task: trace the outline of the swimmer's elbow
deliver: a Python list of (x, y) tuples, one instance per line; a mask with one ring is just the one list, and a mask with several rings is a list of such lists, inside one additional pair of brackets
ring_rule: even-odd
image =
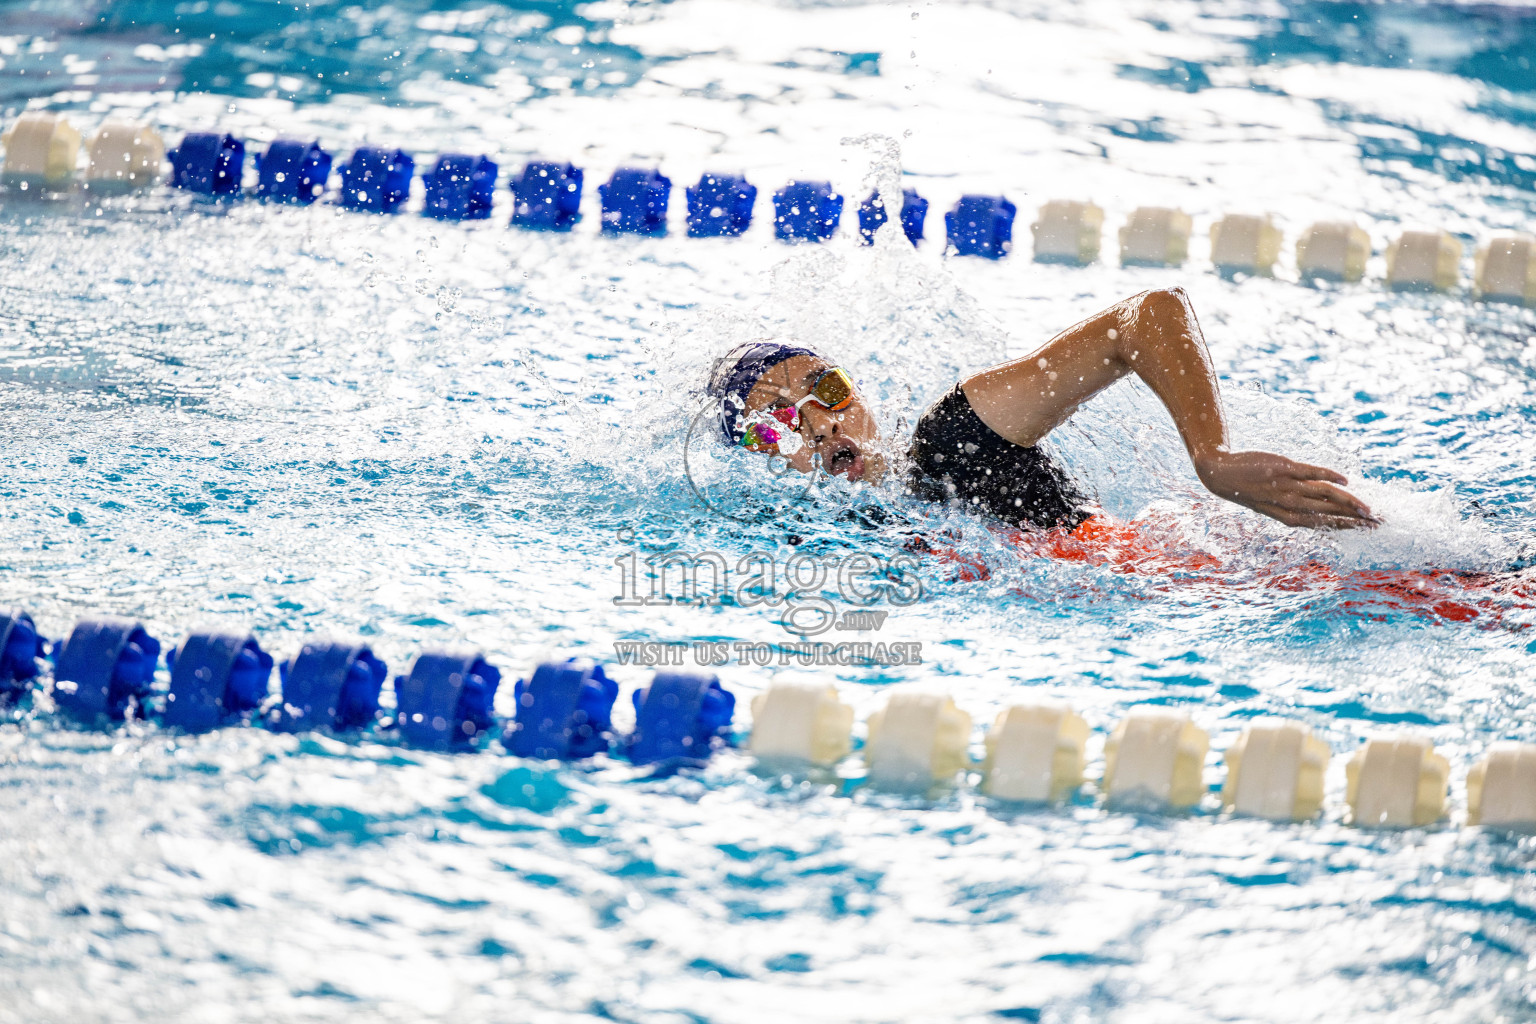
[(1140, 311), (1155, 315), (1166, 315), (1176, 313), (1187, 313), (1189, 306), (1189, 296), (1185, 289), (1179, 285), (1170, 287), (1150, 290), (1138, 295)]
[(1173, 286), (1144, 292), (1132, 299), (1131, 315), (1125, 318), (1125, 326), (1144, 343), (1156, 344), (1159, 339), (1177, 337), (1187, 332), (1193, 316), (1187, 292), (1181, 287)]

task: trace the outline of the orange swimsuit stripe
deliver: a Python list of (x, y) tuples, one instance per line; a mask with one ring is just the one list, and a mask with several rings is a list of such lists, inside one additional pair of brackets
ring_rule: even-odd
[[(1349, 590), (1361, 596), (1345, 600), (1341, 606), (1352, 614), (1380, 618), (1393, 609), (1426, 618), (1458, 622), (1476, 621), (1487, 626), (1500, 625), (1508, 612), (1536, 610), (1536, 575), (1529, 571), (1499, 574), (1444, 571), (1371, 570), (1344, 572), (1314, 560), (1267, 576), (1244, 573), (1242, 579), (1226, 573), (1217, 558), (1203, 553), (1171, 553), (1134, 522), (1124, 523), (1099, 513), (1071, 530), (1059, 529), (1031, 534), (1010, 527), (997, 530), (1022, 555), (1104, 566), (1116, 572), (1176, 575), (1180, 585), (1208, 584), (1232, 591), (1254, 588), (1299, 592), (1311, 590)], [(955, 567), (955, 581), (972, 582), (990, 579), (993, 571), (982, 558), (925, 542), (913, 546)], [(1530, 623), (1508, 623), (1512, 628), (1527, 629)]]

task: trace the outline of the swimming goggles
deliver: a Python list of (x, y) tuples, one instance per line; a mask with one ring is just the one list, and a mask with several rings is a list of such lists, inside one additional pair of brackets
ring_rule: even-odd
[[(841, 411), (851, 404), (854, 389), (852, 380), (846, 371), (834, 366), (820, 374), (812, 385), (808, 393), (793, 405), (770, 410), (770, 415), (792, 430), (798, 429), (799, 410), (805, 403), (813, 401), (830, 411)], [(752, 423), (748, 427), (740, 443), (750, 450), (775, 452), (781, 436), (770, 424)]]

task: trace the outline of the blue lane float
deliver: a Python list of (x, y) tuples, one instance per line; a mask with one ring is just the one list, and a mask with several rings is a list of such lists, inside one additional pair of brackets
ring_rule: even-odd
[(185, 640), (179, 650), (168, 651), (166, 660), (172, 676), (161, 719), (164, 724), (192, 733), (212, 730), (238, 715), (256, 710), (267, 697), (274, 660), (249, 633), (194, 633)]
[(697, 185), (685, 189), (689, 237), (732, 237), (742, 235), (750, 226), (758, 189), (739, 175), (706, 174), (702, 175)]
[[(924, 236), (924, 227), (929, 205), (928, 201), (911, 188), (902, 192), (903, 200), (900, 216), (903, 231), (910, 243), (916, 246)], [(863, 245), (871, 245), (877, 230), (889, 220), (885, 205), (878, 193), (872, 193), (858, 209), (859, 227)]]
[(184, 136), (180, 144), (166, 154), (172, 165), (172, 186), (203, 195), (224, 196), (237, 194), (241, 189), (245, 148), (243, 142), (231, 135), (214, 132), (193, 132)]
[(289, 202), (307, 205), (313, 203), (324, 191), (331, 172), (333, 158), (316, 141), (308, 143), (292, 139), (277, 139), (272, 142), (264, 154), (257, 154), (256, 161), (258, 174), (257, 197), (271, 201)]
[(929, 201), (914, 190), (908, 189), (903, 191), (903, 205), (901, 213), (901, 224), (906, 237), (915, 247), (924, 237), (926, 217), (929, 209)]
[(409, 675), (395, 677), (396, 720), (402, 736), (409, 744), (426, 749), (445, 750), (465, 747), (494, 727), (493, 703), (502, 675), (479, 651), (443, 651), (426, 651), (418, 656)]
[(884, 205), (877, 191), (869, 195), (860, 206), (858, 210), (859, 231), (862, 245), (872, 245), (877, 232), (889, 219)]
[(513, 226), (534, 230), (569, 231), (580, 218), (579, 209), (584, 172), (573, 164), (535, 161), (526, 165), (521, 174), (510, 181), (509, 186), (514, 198)]
[[(943, 695), (914, 689), (892, 692), (885, 707), (871, 716), (863, 755), (870, 783), (877, 786), (890, 758), (907, 762), (900, 772), (926, 786), (957, 784), (966, 771), (980, 770), (982, 795), (1012, 804), (1056, 804), (1072, 798), (1084, 782), (1085, 721), (1065, 706), (1051, 701), (1007, 707), (986, 735), (986, 758), (975, 763), (968, 752), (972, 718)], [(1226, 782), (1220, 792), (1223, 811), (1280, 821), (1313, 821), (1324, 804), (1322, 782), (1331, 750), (1301, 723), (1278, 720), (1247, 728), (1228, 750)], [(505, 745), (519, 757), (575, 758), (608, 749), (616, 687), (591, 660), (539, 664), (531, 680), (517, 684), (517, 721)], [(1107, 738), (1101, 788), (1111, 811), (1122, 793), (1160, 791), (1159, 802), (1176, 811), (1194, 808), (1215, 788), (1206, 784), (1202, 766), (1209, 736), (1184, 713), (1133, 710)], [(735, 698), (712, 674), (659, 672), (634, 696), (636, 727), (622, 745), (633, 763), (673, 769), (702, 765), (715, 751), (730, 744)], [(108, 618), (83, 620), (57, 649), (54, 692), (61, 709), (93, 721), (117, 708), (119, 719), (149, 692), (161, 646), (136, 621)], [(1446, 815), (1449, 763), (1425, 736), (1399, 734), (1371, 738), (1350, 758), (1349, 823), (1366, 829), (1432, 826)], [(494, 723), (491, 706), (501, 674), (477, 651), (427, 651), (395, 686), (405, 741), (441, 749), (464, 749)], [(248, 633), (194, 634), (166, 658), (173, 679), (165, 724), (193, 729), (226, 721), (229, 710), (258, 703), (273, 664)], [(792, 761), (831, 767), (849, 755), (853, 712), (826, 683), (779, 683), (754, 699), (753, 757), (777, 772)], [(363, 646), (307, 644), (284, 675), (285, 701), (299, 700), (302, 686), (329, 705), (325, 714), (300, 716), (312, 725), (329, 715), (338, 727), (374, 721), (385, 667)], [(1467, 826), (1527, 833), (1536, 825), (1536, 743), (1495, 743), (1466, 776)], [(0, 671), (9, 679), (36, 677), (44, 644), (28, 615), (15, 609), (0, 613)], [(521, 768), (502, 777), (526, 795), (528, 779), (550, 791), (531, 798), (553, 808), (567, 790), (552, 777)], [(1301, 760), (1274, 745), (1287, 735), (1301, 744)], [(1272, 785), (1256, 789), (1245, 782), (1257, 769)], [(204, 717), (177, 721), (194, 706)]]
[(567, 760), (585, 758), (607, 749), (612, 730), (611, 721), (612, 708), (618, 693), (618, 685), (606, 676), (601, 666), (588, 660), (572, 658), (564, 662), (547, 662), (539, 664), (529, 679), (518, 681), (514, 688), (514, 716), (503, 735), (503, 745), (517, 756)]
[(499, 166), (484, 155), (442, 154), (431, 172), (422, 175), (425, 195), (423, 215), (450, 221), (486, 219), (491, 215)]
[(414, 174), (414, 159), (402, 150), (363, 146), (358, 148), (341, 168), (341, 205), (349, 209), (372, 212), (392, 213), (408, 198), (411, 180)]
[(700, 762), (706, 760), (715, 750), (728, 744), (735, 703), (735, 696), (724, 689), (715, 675), (679, 672), (656, 672), (649, 686), (633, 693), (637, 724), (626, 745), (628, 757), (635, 764), (666, 762)]
[(1014, 204), (1001, 196), (964, 195), (945, 216), (946, 230), (949, 243), (959, 255), (975, 255), (997, 260), (1011, 250), (1013, 224), (1017, 210)]
[(601, 203), (602, 231), (609, 234), (624, 233), (657, 236), (665, 234), (667, 212), (671, 187), (671, 180), (654, 169), (619, 168), (608, 181), (598, 187)]
[[(211, 196), (236, 197), (242, 193), (245, 142), (225, 132), (190, 132), (167, 154), (151, 127), (109, 121), (92, 141), (87, 186), (144, 188), (157, 180), (163, 154), (173, 164), (169, 186)], [(578, 221), (583, 172), (573, 165), (534, 160), (509, 184), (515, 200), (512, 225), (531, 229), (567, 231)], [(258, 198), (311, 204), (326, 189), (331, 156), (315, 143), (279, 138), (256, 161)], [(1518, 231), (1489, 238), (1479, 247), (1472, 299), (1536, 306), (1536, 248)], [(341, 206), (390, 213), (408, 199), (414, 163), (403, 151), (364, 146), (342, 168)], [(1103, 211), (1089, 202), (1048, 201), (1032, 226), (1037, 261), (1088, 264), (1098, 257)], [(1460, 242), (1444, 231), (1406, 232), (1388, 251), (1387, 286), (1450, 292), (1461, 287), (1455, 264)], [(947, 244), (956, 254), (999, 259), (1011, 250), (1016, 207), (1002, 196), (966, 195), (945, 215)], [(687, 190), (689, 237), (736, 235), (748, 229), (756, 190), (737, 175), (706, 174)], [(844, 202), (826, 182), (796, 182), (774, 193), (775, 236), (784, 241), (825, 240), (835, 232)], [(1313, 224), (1297, 243), (1297, 264), (1306, 279), (1319, 274), (1359, 281), (1371, 251), (1370, 238), (1353, 224)], [(1190, 223), (1182, 211), (1140, 207), (1121, 230), (1123, 264), (1163, 265), (1185, 259)], [(1223, 276), (1234, 266), (1270, 267), (1282, 238), (1268, 217), (1228, 215), (1212, 225), (1212, 262)], [(44, 133), (20, 163), (57, 169), (43, 176), (56, 183), (72, 178), (77, 133), (53, 115), (35, 112)], [(448, 173), (449, 188), (441, 195), (432, 184), (424, 214), (454, 220), (477, 219), (490, 213), (477, 185), (462, 196), (456, 174)], [(608, 233), (665, 234), (665, 215), (647, 203), (615, 198), (602, 228)], [(914, 246), (924, 237), (928, 202), (910, 189), (903, 191), (902, 227)], [(858, 208), (860, 234), (866, 245), (890, 214), (872, 196)], [(1347, 236), (1347, 256), (1331, 261), (1347, 267), (1340, 271), (1314, 253), (1318, 234)], [(1434, 274), (1394, 260), (1408, 250), (1445, 256)], [(1146, 256), (1129, 251), (1139, 236), (1170, 242)], [(614, 175), (641, 175), (654, 187), (668, 181), (659, 171), (626, 169)], [(1148, 211), (1174, 218), (1155, 230), (1145, 228)], [(53, 127), (67, 144), (57, 152), (44, 152)], [(31, 177), (8, 157), (4, 170)], [(111, 170), (123, 161), (139, 169), (134, 173)]]
[(116, 618), (82, 619), (56, 652), (53, 697), (60, 710), (83, 722), (90, 723), (104, 715), (113, 720), (122, 720), (150, 694), (162, 645), (136, 621)]
[(31, 681), (40, 674), (40, 662), (46, 653), (46, 640), (38, 633), (31, 616), (19, 609), (0, 611), (0, 706), (19, 699), (30, 690)]
[(773, 194), (775, 237), (782, 241), (824, 241), (834, 233), (840, 220), (845, 198), (834, 192), (829, 182), (793, 181)]
[(280, 668), (282, 702), (269, 713), (269, 723), (275, 730), (293, 732), (322, 728), (343, 731), (360, 728), (373, 722), (378, 715), (380, 695), (388, 666), (363, 645), (334, 642), (318, 642), (304, 645), (297, 657)]

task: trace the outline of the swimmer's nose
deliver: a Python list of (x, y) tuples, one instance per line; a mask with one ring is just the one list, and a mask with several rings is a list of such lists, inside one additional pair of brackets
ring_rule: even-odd
[(814, 446), (818, 446), (824, 442), (829, 435), (837, 435), (841, 429), (838, 419), (826, 410), (817, 407), (813, 414), (805, 417), (807, 423), (810, 428), (811, 438), (810, 443)]

